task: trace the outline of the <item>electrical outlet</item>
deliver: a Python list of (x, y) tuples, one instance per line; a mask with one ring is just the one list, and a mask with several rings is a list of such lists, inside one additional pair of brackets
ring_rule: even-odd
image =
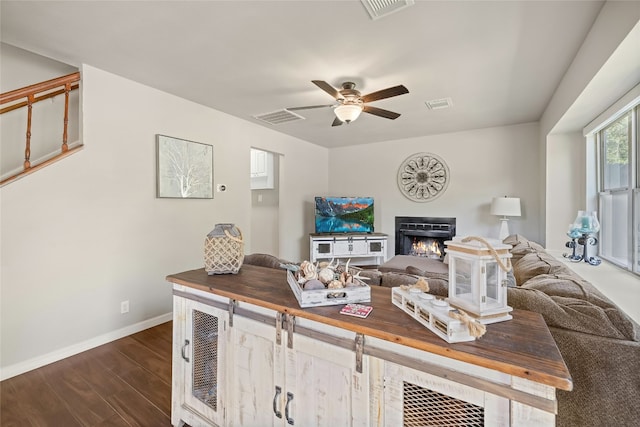
[(125, 314), (129, 312), (129, 300), (126, 300), (121, 302), (121, 314)]

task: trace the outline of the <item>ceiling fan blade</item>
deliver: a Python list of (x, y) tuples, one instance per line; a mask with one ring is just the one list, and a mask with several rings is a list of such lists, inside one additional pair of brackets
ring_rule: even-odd
[(393, 112), (388, 110), (382, 109), (376, 107), (368, 106), (367, 105), (363, 107), (363, 111), (367, 113), (371, 114), (385, 118), (394, 120), (400, 116), (401, 114)]
[(341, 98), (341, 94), (339, 93), (337, 89), (336, 89), (325, 81), (316, 80), (312, 80), (312, 84), (313, 83), (326, 92), (334, 98), (336, 99), (340, 99)]
[(362, 96), (362, 101), (366, 103), (378, 100), (396, 96), (404, 94), (409, 93), (408, 89), (402, 85), (397, 86), (393, 87), (374, 92), (366, 95)]
[(309, 109), (324, 108), (328, 107), (332, 107), (335, 105), (333, 104), (328, 104), (326, 105), (317, 105), (309, 106), (295, 107), (285, 108), (286, 110), (293, 111)]
[(332, 125), (332, 127), (337, 126), (339, 126), (343, 124), (343, 122), (339, 119), (336, 117), (333, 122)]

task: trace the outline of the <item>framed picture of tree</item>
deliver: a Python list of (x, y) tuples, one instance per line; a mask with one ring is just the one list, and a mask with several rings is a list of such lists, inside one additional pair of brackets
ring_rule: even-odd
[(156, 139), (157, 165), (157, 198), (180, 198), (213, 199), (213, 147), (214, 146), (158, 134)]

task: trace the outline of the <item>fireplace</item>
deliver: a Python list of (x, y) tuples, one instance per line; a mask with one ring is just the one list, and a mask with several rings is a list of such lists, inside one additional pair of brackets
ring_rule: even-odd
[(444, 242), (453, 238), (456, 233), (456, 218), (444, 217), (395, 217), (395, 255), (409, 255), (440, 259), (444, 258)]

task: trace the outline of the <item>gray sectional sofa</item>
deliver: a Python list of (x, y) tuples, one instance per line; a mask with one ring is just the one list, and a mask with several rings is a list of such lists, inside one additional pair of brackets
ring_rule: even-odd
[(512, 307), (541, 313), (549, 327), (574, 381), (574, 388), (572, 392), (558, 391), (558, 426), (640, 426), (640, 326), (591, 284), (572, 271), (567, 265), (546, 252), (542, 246), (519, 235), (511, 235), (504, 242), (512, 246), (512, 263), (517, 286), (508, 290), (508, 303)]

